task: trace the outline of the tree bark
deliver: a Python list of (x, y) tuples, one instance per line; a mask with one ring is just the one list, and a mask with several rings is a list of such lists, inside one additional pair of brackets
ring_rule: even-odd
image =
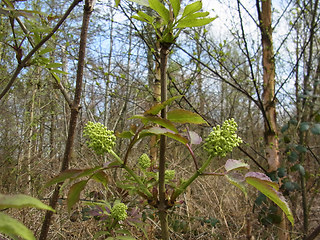
[(270, 172), (277, 170), (280, 164), (279, 159), (278, 143), (277, 134), (276, 116), (275, 95), (275, 66), (273, 48), (272, 32), (271, 19), (271, 0), (264, 0), (262, 4), (260, 28), (262, 36), (262, 43), (263, 57), (262, 61), (263, 69), (263, 108), (265, 112), (265, 117), (264, 121), (265, 131), (264, 136), (265, 134), (266, 155), (268, 162)]
[[(262, 39), (262, 47), (263, 55), (262, 59), (263, 73), (263, 97), (264, 125), (265, 150), (269, 168), (269, 172), (275, 171), (280, 167), (279, 152), (276, 113), (275, 84), (275, 64), (273, 48), (272, 30), (272, 4), (271, 0), (265, 0), (261, 1), (261, 12), (260, 9), (260, 5), (259, 0), (257, 0), (258, 13), (260, 24), (260, 28)], [(285, 240), (290, 239), (289, 233), (287, 230), (287, 223), (285, 214), (279, 209), (278, 213), (280, 214), (282, 220), (279, 226), (278, 236), (280, 240)]]
[[(77, 122), (80, 106), (81, 95), (82, 91), (83, 73), (84, 66), (85, 52), (87, 40), (87, 35), (89, 23), (90, 16), (93, 10), (93, 0), (86, 0), (85, 2), (83, 18), (80, 40), (79, 54), (78, 59), (76, 82), (76, 86), (73, 103), (71, 107), (71, 115), (69, 123), (69, 127), (68, 136), (65, 149), (64, 156), (61, 167), (61, 172), (65, 171), (69, 166), (72, 156), (74, 144)], [(47, 210), (45, 217), (42, 227), (39, 239), (43, 240), (47, 239), (47, 237), (53, 212)], [(57, 204), (59, 193), (61, 187), (61, 183), (56, 185), (53, 195), (50, 200), (50, 206), (55, 209)]]

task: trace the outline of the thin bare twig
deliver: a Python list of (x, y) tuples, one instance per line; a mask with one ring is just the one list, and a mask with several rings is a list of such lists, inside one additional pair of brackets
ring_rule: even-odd
[(0, 101), (6, 94), (10, 89), (17, 78), (21, 71), (27, 64), (33, 55), (51, 38), (60, 27), (73, 10), (82, 0), (74, 0), (63, 16), (56, 25), (47, 36), (42, 39), (27, 55), (18, 65), (16, 69), (12, 75), (7, 85), (2, 91), (0, 95)]

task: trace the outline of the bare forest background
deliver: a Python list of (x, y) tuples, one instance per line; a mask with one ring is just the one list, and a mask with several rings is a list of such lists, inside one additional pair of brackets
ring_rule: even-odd
[[(320, 89), (320, 9), (318, 0), (278, 0), (272, 2), (273, 60), (275, 67), (275, 83), (271, 106), (276, 108), (276, 127), (272, 128), (278, 143), (279, 166), (271, 172), (268, 160), (268, 134), (265, 127), (268, 109), (264, 101), (266, 86), (264, 80), (263, 50), (259, 11), (261, 1), (217, 0), (209, 4), (217, 10), (205, 9), (218, 18), (207, 26), (184, 29), (170, 51), (168, 62), (168, 98), (183, 95), (168, 108), (183, 108), (201, 115), (209, 125), (189, 126), (204, 139), (215, 125), (233, 117), (238, 124), (238, 135), (244, 140), (240, 146), (224, 158), (215, 158), (209, 167), (210, 172), (220, 171), (227, 159), (242, 159), (254, 170), (268, 174), (281, 182), (281, 190), (287, 200), (295, 218), (295, 225), (286, 227), (288, 239), (316, 239), (320, 231)], [(84, 3), (79, 1), (54, 35), (22, 66), (16, 79), (10, 84), (13, 75), (27, 54), (53, 29), (69, 7), (72, 1), (54, 0), (7, 1), (1, 1), (0, 25), (0, 193), (5, 194), (23, 193), (35, 197), (48, 204), (55, 187), (42, 188), (48, 180), (60, 173), (65, 153), (72, 112), (77, 104), (75, 94), (77, 87), (78, 56)], [(156, 48), (156, 37), (148, 25), (131, 18), (139, 10), (149, 10), (133, 2), (123, 0), (117, 8), (113, 0), (96, 1), (89, 23), (81, 89), (73, 150), (65, 168), (90, 168), (108, 161), (109, 156), (97, 156), (87, 145), (83, 132), (85, 124), (89, 121), (102, 123), (117, 134), (130, 129), (131, 125), (138, 124), (137, 119), (128, 119), (133, 115), (142, 113), (150, 108), (159, 97), (155, 91), (157, 68), (153, 53)], [(237, 188), (220, 177), (209, 176), (197, 179), (179, 199), (181, 203), (173, 209), (168, 221), (172, 239), (279, 239), (279, 218), (276, 207), (256, 190), (249, 189), (248, 198)], [(159, 223), (154, 209), (144, 206), (137, 196), (129, 195), (115, 185), (123, 173), (118, 170), (108, 170), (109, 185), (107, 190), (94, 182), (82, 192), (79, 203), (69, 214), (66, 208), (66, 190), (61, 190), (47, 239), (90, 239), (103, 228), (99, 221), (87, 215), (86, 202), (99, 199), (117, 199), (140, 206), (144, 232), (131, 226), (131, 234), (137, 239), (159, 239)], [(193, 163), (186, 149), (170, 139), (167, 146), (167, 164), (176, 171), (176, 179), (184, 178), (194, 171)], [(45, 211), (30, 209), (4, 211), (21, 221), (34, 232), (36, 237), (40, 234)], [(152, 154), (149, 139), (143, 139), (132, 150), (130, 160), (132, 165), (144, 153)], [(118, 138), (114, 151), (120, 156), (124, 156), (129, 143), (127, 139)], [(200, 157), (205, 154), (201, 144), (194, 149), (195, 155)], [(183, 0), (180, 4), (185, 5), (195, 1)], [(9, 11), (8, 2), (14, 6), (15, 11)]]

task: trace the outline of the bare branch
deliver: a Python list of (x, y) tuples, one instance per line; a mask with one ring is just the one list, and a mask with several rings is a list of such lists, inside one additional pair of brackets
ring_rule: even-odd
[(10, 89), (18, 76), (23, 68), (27, 65), (28, 62), (35, 53), (49, 40), (60, 27), (75, 7), (78, 3), (82, 1), (83, 0), (74, 0), (73, 2), (63, 16), (56, 25), (47, 36), (42, 39), (28, 54), (18, 65), (16, 69), (10, 79), (7, 85), (2, 91), (0, 95), (0, 101), (6, 94)]

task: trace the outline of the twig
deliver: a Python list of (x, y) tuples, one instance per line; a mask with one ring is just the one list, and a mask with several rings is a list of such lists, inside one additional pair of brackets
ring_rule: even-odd
[(47, 36), (42, 39), (28, 54), (18, 65), (16, 69), (10, 79), (7, 85), (3, 90), (0, 95), (0, 100), (3, 98), (10, 89), (20, 73), (22, 69), (26, 66), (28, 62), (35, 53), (51, 38), (60, 27), (73, 10), (82, 0), (74, 0), (73, 2), (63, 16), (56, 25)]

